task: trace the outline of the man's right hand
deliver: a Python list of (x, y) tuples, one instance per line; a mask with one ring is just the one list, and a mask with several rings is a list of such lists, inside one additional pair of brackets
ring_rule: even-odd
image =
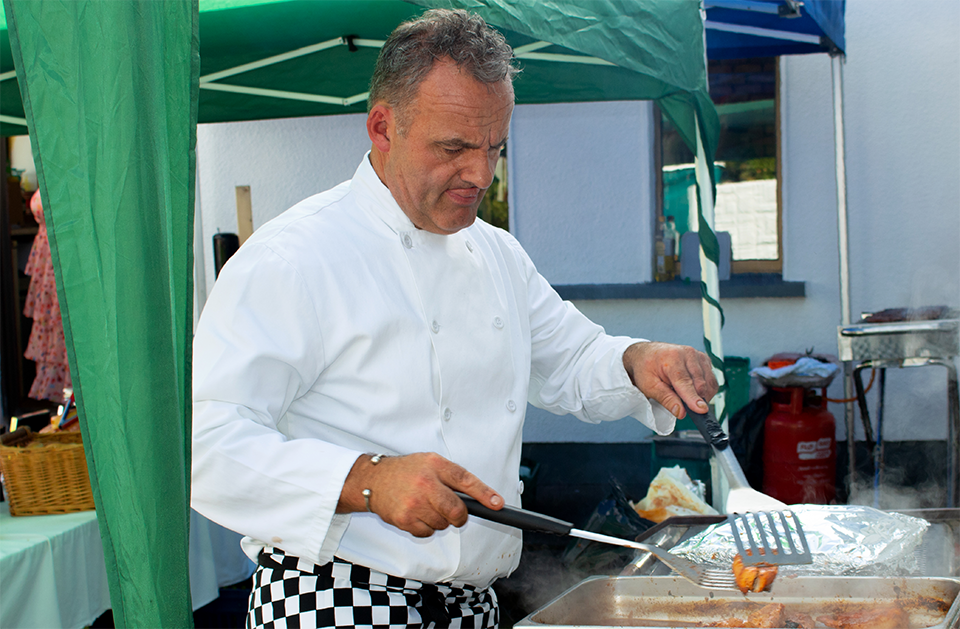
[(362, 490), (370, 489), (370, 509), (386, 522), (418, 537), (428, 537), (436, 531), (445, 529), (451, 524), (457, 527), (463, 526), (469, 517), (466, 507), (453, 491), (460, 491), (473, 497), (489, 508), (499, 510), (504, 504), (503, 498), (469, 471), (435, 453), (417, 453), (405, 456), (384, 457), (374, 466), (369, 455), (360, 455), (344, 482), (337, 508), (338, 513), (365, 512), (366, 506)]

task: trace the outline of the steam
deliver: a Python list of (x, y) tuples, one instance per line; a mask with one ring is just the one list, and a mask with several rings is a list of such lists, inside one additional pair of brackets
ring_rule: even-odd
[[(905, 512), (916, 517), (923, 517), (918, 514), (909, 512), (916, 509), (937, 509), (946, 504), (947, 489), (944, 481), (931, 480), (917, 484), (907, 485), (902, 470), (894, 468), (884, 471), (884, 481), (877, 490), (869, 483), (862, 483), (852, 489), (847, 503), (874, 507), (886, 511)], [(944, 523), (933, 523), (924, 533), (922, 542), (915, 552), (918, 564), (918, 572), (913, 576), (942, 577), (952, 577), (959, 566), (954, 547), (955, 533)], [(886, 575), (878, 574), (878, 576), (900, 576), (895, 572)]]
[(501, 619), (502, 626), (509, 626), (544, 606), (587, 577), (593, 576), (565, 565), (560, 558), (559, 549), (548, 546), (525, 545), (518, 568), (510, 578), (497, 581), (494, 585), (497, 592), (502, 614), (517, 617)]
[(902, 468), (887, 466), (883, 467), (880, 485), (875, 487), (873, 478), (859, 478), (854, 482), (847, 504), (870, 506), (887, 511), (897, 511), (917, 509), (942, 508), (946, 503), (947, 492), (946, 481), (946, 468), (944, 463), (927, 459), (931, 479), (919, 482), (911, 481)]

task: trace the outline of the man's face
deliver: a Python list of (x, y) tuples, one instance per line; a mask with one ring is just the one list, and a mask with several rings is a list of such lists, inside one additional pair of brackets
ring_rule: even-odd
[(438, 234), (451, 234), (471, 225), (475, 221), (479, 204), (493, 179), (495, 166), (506, 140), (514, 102), (513, 88), (508, 81), (491, 86), (479, 82), (449, 61), (438, 61), (421, 85), (417, 97), (406, 113), (404, 136), (397, 134), (395, 111), (387, 124), (388, 150), (382, 152), (382, 168), (378, 172), (401, 208), (418, 228)]

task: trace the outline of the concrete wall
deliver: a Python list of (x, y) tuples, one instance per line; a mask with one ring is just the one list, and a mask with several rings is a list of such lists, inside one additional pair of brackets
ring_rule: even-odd
[[(960, 305), (960, 38), (960, 5), (953, 0), (927, 0), (921, 7), (906, 0), (847, 0), (847, 58), (844, 68), (847, 183), (853, 313), (905, 306)], [(599, 103), (578, 105), (520, 106), (515, 113), (509, 146), (511, 227), (546, 277), (553, 283), (630, 283), (650, 280), (653, 193), (651, 108), (647, 103)], [(748, 357), (754, 367), (775, 352), (813, 350), (836, 354), (840, 305), (831, 67), (827, 55), (787, 57), (781, 60), (784, 252), (784, 279), (806, 282), (805, 298), (725, 299), (724, 354)], [(206, 285), (214, 283), (210, 239), (217, 230), (236, 231), (234, 185), (252, 185), (255, 227), (299, 200), (349, 178), (369, 144), (360, 115), (200, 126), (199, 133), (200, 190)], [(578, 307), (612, 333), (702, 346), (702, 315), (698, 300), (613, 300), (577, 302)], [(930, 367), (887, 372), (886, 437), (892, 440), (945, 439), (946, 398), (944, 369)], [(633, 421), (623, 421), (599, 427), (530, 409), (524, 433), (527, 442), (632, 442), (651, 434)], [(842, 406), (830, 405), (838, 421), (838, 437), (845, 438)], [(829, 393), (841, 398), (842, 387), (836, 382)]]

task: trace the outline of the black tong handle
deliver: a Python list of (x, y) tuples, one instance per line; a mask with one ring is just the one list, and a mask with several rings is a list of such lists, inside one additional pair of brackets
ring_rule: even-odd
[(474, 516), (494, 522), (525, 530), (546, 532), (561, 535), (568, 535), (573, 528), (573, 524), (568, 522), (519, 508), (506, 506), (499, 510), (490, 509), (475, 499), (461, 492), (455, 492), (460, 499), (466, 504), (469, 513)]

